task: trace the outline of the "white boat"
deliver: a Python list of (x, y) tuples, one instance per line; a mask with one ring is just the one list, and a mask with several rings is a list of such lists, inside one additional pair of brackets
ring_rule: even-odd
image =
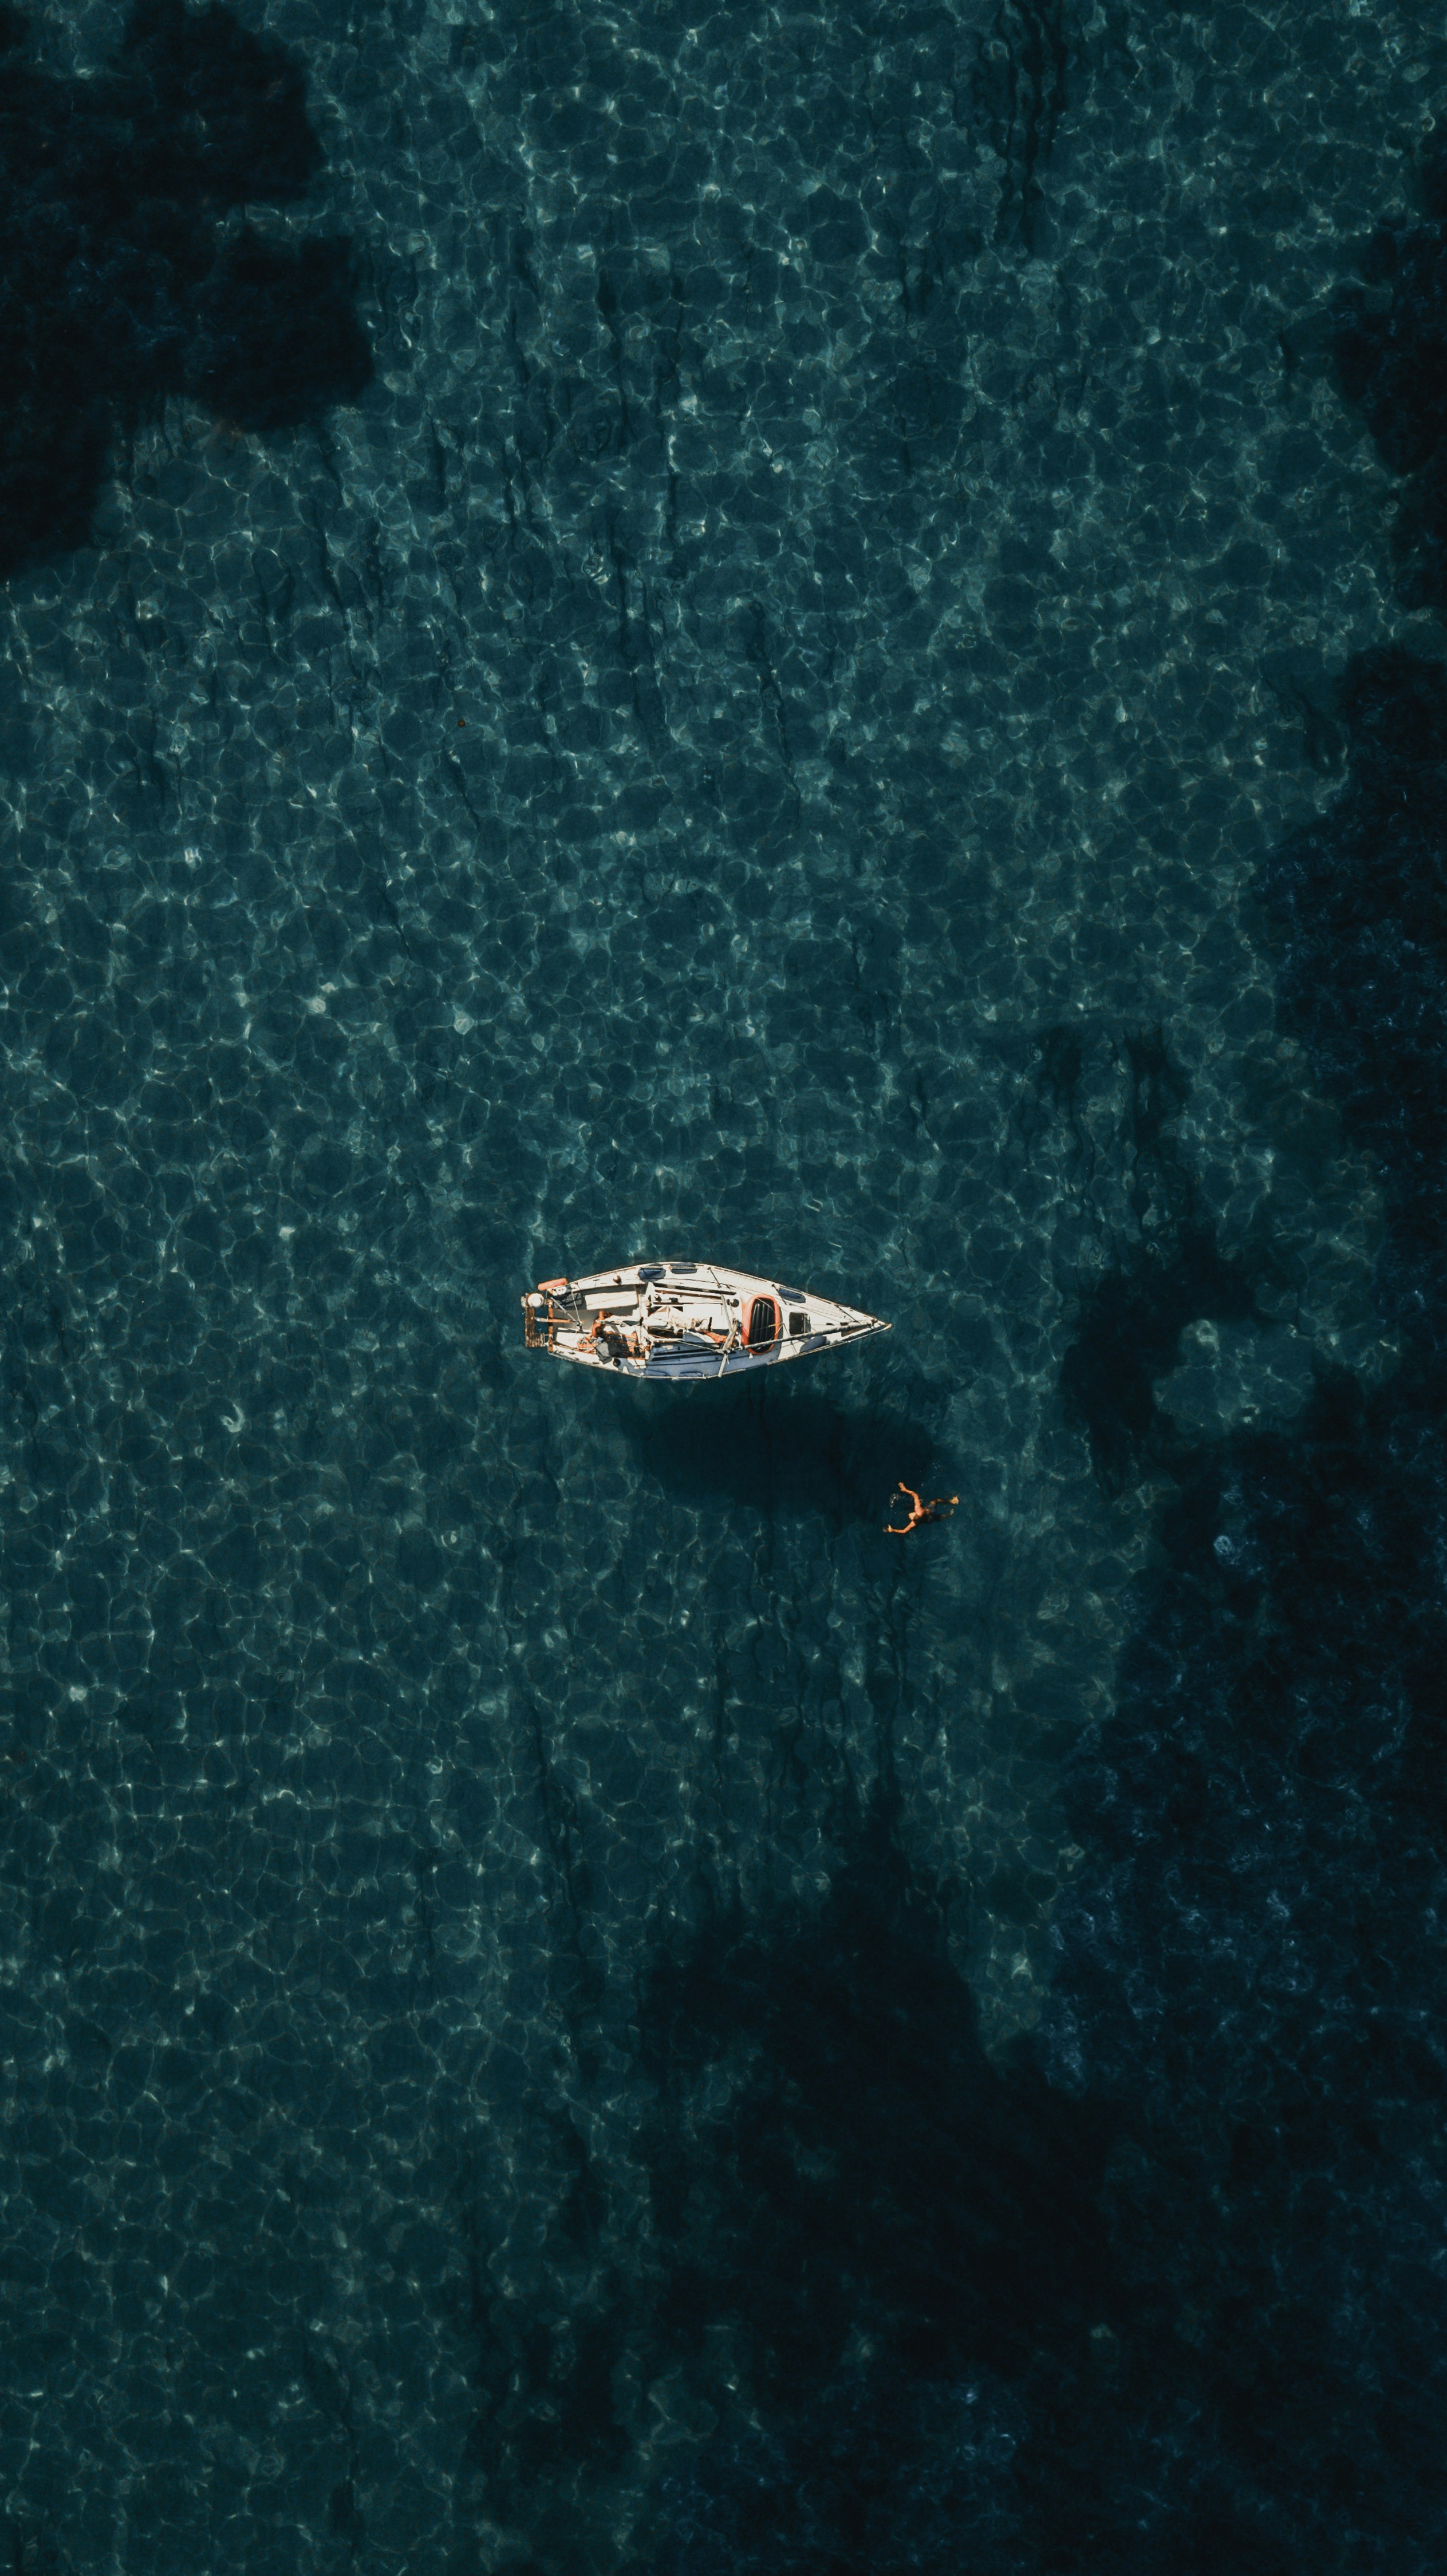
[(893, 1328), (876, 1316), (769, 1278), (717, 1265), (682, 1260), (625, 1265), (577, 1279), (550, 1279), (522, 1297), (527, 1345), (577, 1363), (648, 1381), (716, 1379), (774, 1366), (864, 1340)]

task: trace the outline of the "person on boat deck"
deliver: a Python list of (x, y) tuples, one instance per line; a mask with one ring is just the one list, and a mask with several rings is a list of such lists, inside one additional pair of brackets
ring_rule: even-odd
[(897, 1487), (898, 1492), (909, 1498), (911, 1509), (903, 1526), (897, 1527), (890, 1523), (884, 1524), (887, 1534), (903, 1536), (911, 1533), (915, 1528), (943, 1519), (958, 1503), (959, 1497), (933, 1497), (926, 1503), (915, 1490), (900, 1482)]

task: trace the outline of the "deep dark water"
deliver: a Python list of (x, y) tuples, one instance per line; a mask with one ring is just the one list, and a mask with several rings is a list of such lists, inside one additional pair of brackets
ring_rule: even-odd
[(1323, 1090), (1333, 1097), (1391, 1186), (1390, 1242), (1378, 1282), (1382, 1310), (1423, 1362), (1441, 1348), (1447, 1238), (1447, 1062), (1440, 1044), (1443, 980), (1447, 970), (1447, 885), (1444, 881), (1444, 837), (1447, 833), (1447, 678), (1441, 665), (1391, 647), (1354, 661), (1338, 690), (1338, 712), (1351, 752), (1351, 782), (1324, 824), (1300, 834), (1266, 872), (1263, 889), (1289, 934), (1279, 991), (1282, 1019), (1308, 1048)]
[[(974, 2005), (944, 1946), (941, 1895), (910, 1883), (887, 1790), (847, 1830), (851, 1853), (819, 1909), (759, 1919), (726, 1902), (653, 1958), (641, 1994), (637, 2042), (656, 2101), (644, 2142), (653, 2224), (653, 2260), (630, 2280), (608, 2279), (553, 2330), (479, 2310), (484, 2404), (473, 2446), (478, 2468), (518, 2505), (531, 2485), (579, 2463), (605, 2468), (627, 2449), (616, 2396), (620, 2379), (638, 2368), (708, 2408), (742, 2385), (763, 2419), (752, 2432), (710, 2445), (690, 2478), (666, 2482), (665, 2567), (930, 2566), (995, 2534), (1019, 2551), (1032, 2509), (1003, 2479), (1030, 2423), (1030, 2395), (1094, 2410), (1113, 2373), (1123, 2311), (1098, 2203), (1110, 2124), (1047, 2088), (1027, 2054), (1003, 2073), (983, 2053)], [(595, 2252), (602, 2199), (577, 2138), (564, 2225), (581, 2259)]]
[[(999, 2576), (1435, 2570), (1446, 2525), (1442, 1975), (1447, 702), (1441, 655), (1442, 183), (1413, 141), (1444, 94), (1441, 45), (1387, 10), (1138, 11), (1013, 0), (954, 11), (328, 10), (279, 3), (273, 19), (164, 7), (4, 24), (6, 653), (0, 684), (5, 1737), (0, 1749), (0, 2561), (32, 2576), (433, 2567), (447, 2576), (999, 2571)], [(730, 1246), (839, 1283), (897, 1318), (887, 1349), (708, 1408), (529, 1370), (515, 1346), (517, 1289), (566, 1260)], [(879, 1528), (896, 1478), (963, 1496), (957, 1521), (901, 1546)]]
[[(988, 2536), (992, 2522), (1019, 2546), (1020, 2505), (999, 2490), (998, 2471), (1016, 2449), (1032, 2385), (1090, 2389), (1115, 2302), (1096, 2202), (1105, 2142), (1098, 2122), (1053, 2099), (1027, 2065), (1002, 2074), (983, 2055), (971, 1996), (943, 1950), (937, 1901), (908, 1882), (885, 1793), (860, 1822), (852, 1855), (816, 1916), (757, 1927), (725, 1915), (653, 1974), (641, 2022), (644, 2055), (661, 2088), (652, 2177), (660, 2245), (670, 2261), (658, 2325), (695, 2362), (724, 2329), (729, 2359), (763, 2400), (768, 2431), (719, 2448), (676, 2499), (666, 2566), (908, 2566)], [(699, 2114), (691, 2101), (720, 2066), (730, 2074), (722, 2099)], [(669, 2115), (688, 2104), (693, 2145), (681, 2151)]]
[(62, 80), (26, 64), (27, 22), (7, 5), (0, 20), (0, 578), (87, 538), (111, 443), (184, 393), (243, 431), (289, 428), (359, 394), (372, 372), (368, 345), (353, 308), (350, 246), (342, 239), (270, 242), (236, 215), (241, 206), (302, 200), (322, 158), (305, 110), (303, 74), (293, 54), (250, 31), (222, 4), (188, 11), (179, 0), (137, 0), (113, 68), (98, 80)]
[(642, 1469), (656, 1478), (666, 1494), (707, 1505), (724, 1499), (753, 1512), (788, 1515), (815, 1514), (837, 1525), (856, 1520), (872, 1530), (882, 1524), (880, 1504), (902, 1479), (923, 1492), (941, 1472), (932, 1431), (903, 1409), (865, 1413), (788, 1382), (745, 1390), (744, 1402), (704, 1418), (690, 1403), (658, 1405), (625, 1395), (628, 1429)]
[[(1156, 1387), (1177, 1365), (1183, 1328), (1198, 1320), (1239, 1323), (1258, 1320), (1249, 1260), (1244, 1255), (1224, 1256), (1196, 1206), (1193, 1182), (1176, 1149), (1172, 1121), (1184, 1105), (1188, 1088), (1171, 1062), (1160, 1030), (1125, 1034), (1124, 1050), (1129, 1082), (1127, 1122), (1132, 1152), (1131, 1205), (1140, 1232), (1125, 1251), (1114, 1258), (1082, 1295), (1079, 1325), (1065, 1357), (1059, 1388), (1067, 1415), (1087, 1431), (1097, 1475), (1117, 1490), (1131, 1471), (1168, 1455), (1178, 1440), (1156, 1397)], [(1041, 1080), (1069, 1110), (1080, 1075), (1080, 1043), (1072, 1032), (1051, 1032), (1041, 1045)]]
[[(1260, 892), (1280, 927), (1278, 1011), (1389, 1188), (1378, 1308), (1407, 1346), (1398, 1373), (1372, 1393), (1328, 1370), (1292, 1434), (1240, 1434), (1194, 1454), (1163, 1419), (1154, 1394), (1192, 1320), (1247, 1321), (1256, 1312), (1248, 1262), (1221, 1257), (1162, 1121), (1182, 1098), (1159, 1038), (1128, 1041), (1142, 1242), (1088, 1292), (1060, 1386), (1110, 1481), (1152, 1462), (1172, 1478), (1111, 1718), (1085, 1736), (1069, 1763), (1068, 1813), (1088, 1859), (1056, 1914), (1056, 1967), (1040, 2036), (990, 2067), (939, 1939), (937, 1902), (909, 1884), (881, 1793), (817, 1916), (766, 1936), (724, 1919), (655, 1981), (641, 2025), (666, 2099), (705, 2063), (734, 2065), (728, 2100), (654, 2176), (660, 2243), (674, 2255), (663, 2320), (719, 2334), (761, 2404), (763, 2429), (713, 2443), (674, 2501), (660, 2568), (1261, 2570), (1436, 2566), (1447, 2530), (1443, 2219), (1447, 2203), (1447, 2050), (1440, 2011), (1447, 1900), (1447, 1378), (1442, 1363), (1447, 1221), (1447, 666), (1392, 647), (1358, 657), (1324, 698), (1349, 762), (1341, 793), (1263, 869)], [(1410, 303), (1377, 380), (1374, 422), (1393, 466), (1420, 465), (1427, 438), (1400, 425), (1403, 379), (1435, 435), (1437, 349)], [(1041, 1039), (1041, 1088), (1070, 1100), (1079, 1043), (1057, 1030)], [(1342, 391), (1362, 397), (1371, 337), (1337, 340)], [(1437, 233), (1411, 235), (1397, 276), (1420, 300)]]
[[(718, 2336), (762, 2411), (762, 2429), (715, 2442), (675, 2497), (663, 2568), (1297, 2569), (1437, 2564), (1447, 2523), (1442, 2223), (1447, 2204), (1447, 2049), (1441, 2025), (1442, 1942), (1447, 1921), (1447, 1440), (1440, 1336), (1441, 1178), (1447, 1141), (1447, 669), (1388, 652), (1353, 665), (1337, 694), (1352, 770), (1330, 810), (1272, 861), (1262, 890), (1286, 922), (1281, 1007), (1308, 1046), (1321, 1088), (1368, 1139), (1393, 1193), (1381, 1301), (1409, 1339), (1398, 1374), (1368, 1395), (1344, 1372), (1324, 1375), (1295, 1432), (1239, 1435), (1203, 1452), (1162, 1451), (1173, 1477), (1112, 1713), (1069, 1762), (1069, 1816), (1088, 1860), (1057, 1912), (1055, 1977), (1040, 2036), (992, 2066), (941, 1938), (941, 1894), (911, 1886), (881, 1791), (817, 1914), (764, 1928), (724, 1915), (654, 1973), (639, 2026), (662, 2101), (653, 2173), (659, 2248), (671, 2261), (655, 2325), (693, 2351)], [(1106, 1276), (1087, 1309), (1063, 1383), (1088, 1389), (1102, 1471), (1121, 1474), (1151, 1428), (1139, 1394), (1190, 1317), (1249, 1314), (1251, 1296), (1178, 1199), (1179, 1244)], [(707, 2069), (728, 2069), (725, 2091), (678, 2143), (666, 2114)]]
[(1359, 263), (1363, 282), (1343, 290), (1334, 315), (1333, 352), (1342, 391), (1362, 408), (1386, 465), (1410, 478), (1393, 533), (1401, 596), (1406, 604), (1442, 606), (1443, 545), (1447, 538), (1447, 220), (1447, 153), (1436, 149), (1422, 163), (1419, 189), (1421, 221), (1382, 226), (1364, 244)]

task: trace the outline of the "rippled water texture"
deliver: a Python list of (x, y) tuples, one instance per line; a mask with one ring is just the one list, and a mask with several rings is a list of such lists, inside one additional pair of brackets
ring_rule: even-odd
[[(51, 443), (86, 410), (66, 510), (36, 517), (1, 597), (5, 1727), (0, 1759), (5, 2165), (0, 2547), (30, 2576), (664, 2570), (1326, 2568), (1425, 2568), (1433, 2505), (1388, 2468), (1334, 2490), (1306, 2433), (1239, 2467), (1271, 2371), (1140, 2405), (1249, 2314), (1251, 2352), (1290, 2349), (1290, 2293), (1213, 2240), (1167, 2255), (1220, 2178), (1179, 2100), (1232, 2093), (1208, 2001), (1183, 2005), (1146, 2143), (1120, 2149), (1094, 2095), (1147, 2100), (1161, 1916), (1108, 1876), (1118, 1849), (1165, 1850), (1182, 1795), (1142, 1673), (1248, 1624), (1211, 1522), (1264, 1565), (1327, 1451), (1438, 1469), (1390, 1387), (1413, 1310), (1372, 1286), (1387, 1237), (1379, 1132), (1332, 1088), (1310, 1002), (1277, 1010), (1283, 900), (1258, 872), (1344, 793), (1340, 671), (1387, 641), (1432, 653), (1431, 583), (1394, 587), (1396, 470), (1333, 373), (1331, 299), (1353, 277), (1378, 314), (1391, 283), (1364, 235), (1408, 216), (1447, 68), (1430, 12), (1344, 0), (1205, 9), (1012, 0), (799, 10), (279, 3), (246, 23), (291, 49), (319, 152), (202, 196), (253, 248), (169, 247), (182, 317), (158, 356), (154, 264), (113, 375), (34, 402)], [(893, 1336), (759, 1388), (608, 1388), (522, 1351), (518, 1292), (538, 1278), (654, 1254), (765, 1267), (892, 1318)], [(29, 21), (33, 62), (93, 103), (125, 26), (101, 6)], [(1147, 1748), (1117, 1803), (1063, 1762), (1095, 1721)], [(881, 1529), (897, 1479), (962, 1501), (902, 1547)], [(1181, 2136), (1184, 2202), (1129, 2179)], [(1310, 1428), (1325, 1370), (1374, 1413)], [(1413, 1546), (1398, 1530), (1380, 1558), (1408, 1601)], [(1341, 2315), (1376, 2258), (1351, 2239)], [(130, 221), (117, 162), (97, 224)], [(1355, 2396), (1326, 2447), (1351, 2463)], [(1359, 1470), (1383, 1514), (1398, 1470)], [(1329, 2498), (1310, 2534), (1284, 2494)]]

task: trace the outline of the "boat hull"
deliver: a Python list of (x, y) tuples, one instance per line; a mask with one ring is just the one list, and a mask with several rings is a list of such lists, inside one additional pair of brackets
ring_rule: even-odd
[(582, 1278), (549, 1280), (522, 1298), (527, 1346), (582, 1366), (653, 1383), (719, 1381), (817, 1356), (892, 1329), (886, 1321), (833, 1299), (795, 1289), (776, 1279), (715, 1264), (675, 1261), (620, 1265)]

